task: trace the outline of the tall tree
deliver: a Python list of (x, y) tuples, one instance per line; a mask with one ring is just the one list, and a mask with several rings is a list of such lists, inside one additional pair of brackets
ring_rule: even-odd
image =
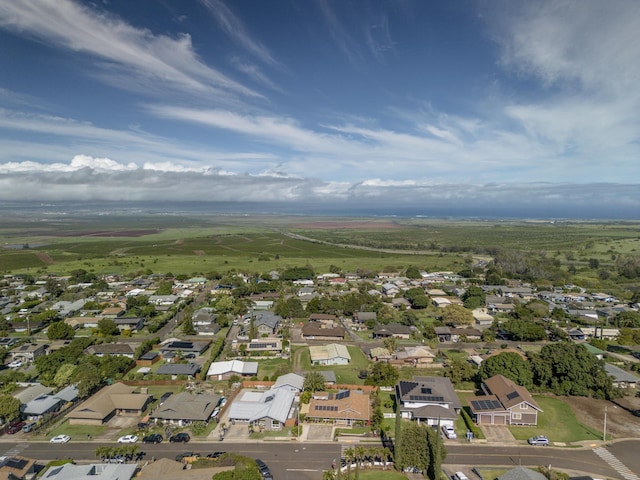
[(412, 422), (404, 425), (401, 432), (401, 448), (396, 453), (396, 464), (402, 472), (406, 467), (414, 467), (424, 473), (428, 473), (431, 462), (428, 438), (430, 427), (425, 424)]
[(75, 332), (72, 326), (69, 325), (63, 321), (58, 321), (50, 324), (47, 330), (47, 336), (49, 340), (64, 340), (73, 338)]
[(19, 399), (13, 397), (13, 396), (5, 394), (0, 394), (0, 417), (6, 422), (10, 422), (18, 418), (20, 414), (21, 403)]
[(442, 320), (444, 324), (457, 326), (462, 325), (471, 325), (474, 321), (472, 312), (463, 306), (454, 304), (451, 304), (444, 308), (442, 312)]
[(482, 363), (479, 370), (480, 378), (484, 380), (498, 374), (501, 374), (519, 385), (529, 388), (533, 385), (533, 372), (530, 363), (515, 352), (503, 352), (485, 359)]
[(303, 386), (303, 390), (312, 392), (321, 391), (325, 389), (326, 380), (324, 376), (317, 371), (308, 371), (305, 376)]

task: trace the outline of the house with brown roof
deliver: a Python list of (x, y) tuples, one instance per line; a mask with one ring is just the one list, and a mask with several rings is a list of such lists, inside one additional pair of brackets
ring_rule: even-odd
[(325, 328), (330, 328), (334, 327), (338, 324), (338, 320), (336, 316), (331, 314), (314, 313), (309, 316), (309, 322), (316, 322), (320, 324)]
[(115, 383), (103, 388), (79, 405), (68, 415), (69, 424), (97, 425), (101, 425), (107, 422), (115, 415), (124, 416), (137, 416), (141, 415), (152, 398), (149, 394), (135, 393), (136, 387), (128, 386), (122, 383)]
[(309, 322), (304, 324), (301, 330), (302, 338), (308, 339), (325, 340), (343, 340), (346, 332), (343, 326), (339, 326), (332, 328), (323, 328), (315, 322)]
[(407, 346), (396, 351), (395, 358), (391, 363), (403, 366), (413, 366), (423, 368), (433, 364), (436, 356), (430, 348), (426, 346), (419, 345), (417, 346)]
[(2, 456), (0, 459), (0, 480), (21, 480), (25, 478), (31, 478), (35, 477), (36, 471), (36, 460), (20, 456)]
[(106, 343), (102, 344), (92, 345), (86, 348), (86, 352), (91, 355), (94, 355), (99, 357), (110, 356), (124, 356), (133, 359), (134, 357), (134, 351), (133, 347), (129, 344), (125, 343)]
[(537, 425), (538, 412), (543, 412), (526, 388), (518, 385), (502, 375), (496, 375), (483, 382), (482, 389), (485, 395), (474, 397), (469, 400), (473, 419), (477, 424), (484, 425)]
[(306, 418), (308, 420), (319, 422), (329, 422), (344, 425), (352, 425), (358, 423), (365, 423), (370, 420), (371, 408), (369, 394), (360, 390), (342, 390), (337, 393), (326, 393), (322, 392), (316, 393), (310, 402)]

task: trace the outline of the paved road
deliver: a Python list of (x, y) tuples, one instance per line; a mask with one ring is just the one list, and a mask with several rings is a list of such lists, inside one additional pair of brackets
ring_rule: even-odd
[[(607, 450), (613, 457), (597, 455), (592, 448), (562, 448), (521, 446), (461, 445), (448, 445), (445, 468), (461, 466), (531, 466), (550, 465), (554, 468), (591, 474), (597, 477), (636, 480), (640, 474), (640, 458), (637, 454), (640, 440), (627, 440), (608, 445)], [(173, 459), (180, 452), (191, 451), (205, 454), (216, 451), (238, 452), (253, 458), (260, 458), (270, 466), (276, 478), (284, 480), (318, 480), (322, 478), (322, 470), (329, 468), (333, 460), (340, 457), (341, 444), (336, 442), (318, 443), (299, 443), (293, 442), (254, 442), (242, 443), (220, 442), (195, 442), (177, 445), (165, 443), (158, 445), (140, 445), (141, 450), (146, 452), (145, 460), (164, 457)], [(42, 460), (49, 460), (71, 456), (78, 461), (96, 461), (95, 452), (97, 447), (115, 445), (95, 442), (73, 442), (56, 446), (45, 442), (0, 443), (0, 455), (19, 454)]]

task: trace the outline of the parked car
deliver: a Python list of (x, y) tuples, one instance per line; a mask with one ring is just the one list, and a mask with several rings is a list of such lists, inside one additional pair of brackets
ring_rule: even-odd
[(225, 407), (223, 406), (227, 403), (227, 399), (225, 397), (221, 397), (218, 404), (220, 408), (221, 407)]
[(258, 459), (255, 460), (255, 461), (262, 476), (264, 480), (273, 480), (273, 477), (268, 467), (262, 460)]
[(32, 421), (23, 425), (22, 429), (22, 432), (27, 433), (31, 432), (37, 425), (37, 423), (36, 421)]
[(117, 443), (136, 443), (138, 440), (138, 436), (134, 435), (126, 435), (119, 438), (118, 437)]
[(15, 368), (15, 369), (19, 368), (24, 364), (20, 361), (13, 361), (8, 364), (9, 369), (10, 368)]
[(216, 418), (219, 413), (220, 409), (219, 407), (216, 407), (212, 413), (210, 417), (212, 418)]
[(215, 459), (218, 458), (226, 453), (227, 452), (218, 451), (208, 454), (207, 453), (207, 458)]
[(157, 444), (162, 442), (164, 437), (160, 434), (150, 434), (150, 435), (143, 437), (142, 442), (144, 443), (148, 443)]
[(531, 445), (538, 446), (547, 446), (549, 445), (549, 441), (547, 437), (542, 435), (537, 435), (539, 436), (535, 436), (528, 439), (528, 443)]
[(456, 471), (452, 477), (453, 480), (469, 480), (468, 478), (463, 472), (459, 471), (457, 473)]
[(16, 421), (11, 424), (8, 428), (7, 433), (10, 434), (14, 434), (20, 432), (25, 424), (25, 422), (23, 421)]
[(169, 441), (171, 442), (169, 443), (185, 443), (189, 442), (190, 438), (189, 434), (185, 432), (180, 432), (170, 437)]
[(442, 431), (446, 438), (451, 439), (456, 439), (457, 437), (455, 430), (452, 426), (442, 426)]
[(54, 436), (54, 437), (50, 439), (50, 443), (66, 443), (70, 441), (70, 436), (61, 434), (61, 435)]

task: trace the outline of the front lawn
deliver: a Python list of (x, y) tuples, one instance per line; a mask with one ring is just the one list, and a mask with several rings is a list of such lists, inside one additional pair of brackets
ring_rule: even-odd
[(517, 440), (524, 440), (536, 435), (544, 435), (548, 437), (551, 442), (574, 442), (588, 440), (598, 440), (602, 438), (602, 433), (582, 424), (578, 422), (570, 406), (562, 400), (554, 397), (546, 396), (534, 396), (534, 399), (543, 411), (538, 413), (538, 425), (535, 427), (510, 427), (510, 431)]
[(90, 425), (73, 425), (66, 421), (56, 426), (52, 430), (44, 432), (47, 438), (63, 434), (69, 435), (71, 437), (71, 441), (77, 440), (86, 441), (90, 436), (93, 437), (101, 436), (105, 432), (107, 427), (103, 425), (102, 426)]

